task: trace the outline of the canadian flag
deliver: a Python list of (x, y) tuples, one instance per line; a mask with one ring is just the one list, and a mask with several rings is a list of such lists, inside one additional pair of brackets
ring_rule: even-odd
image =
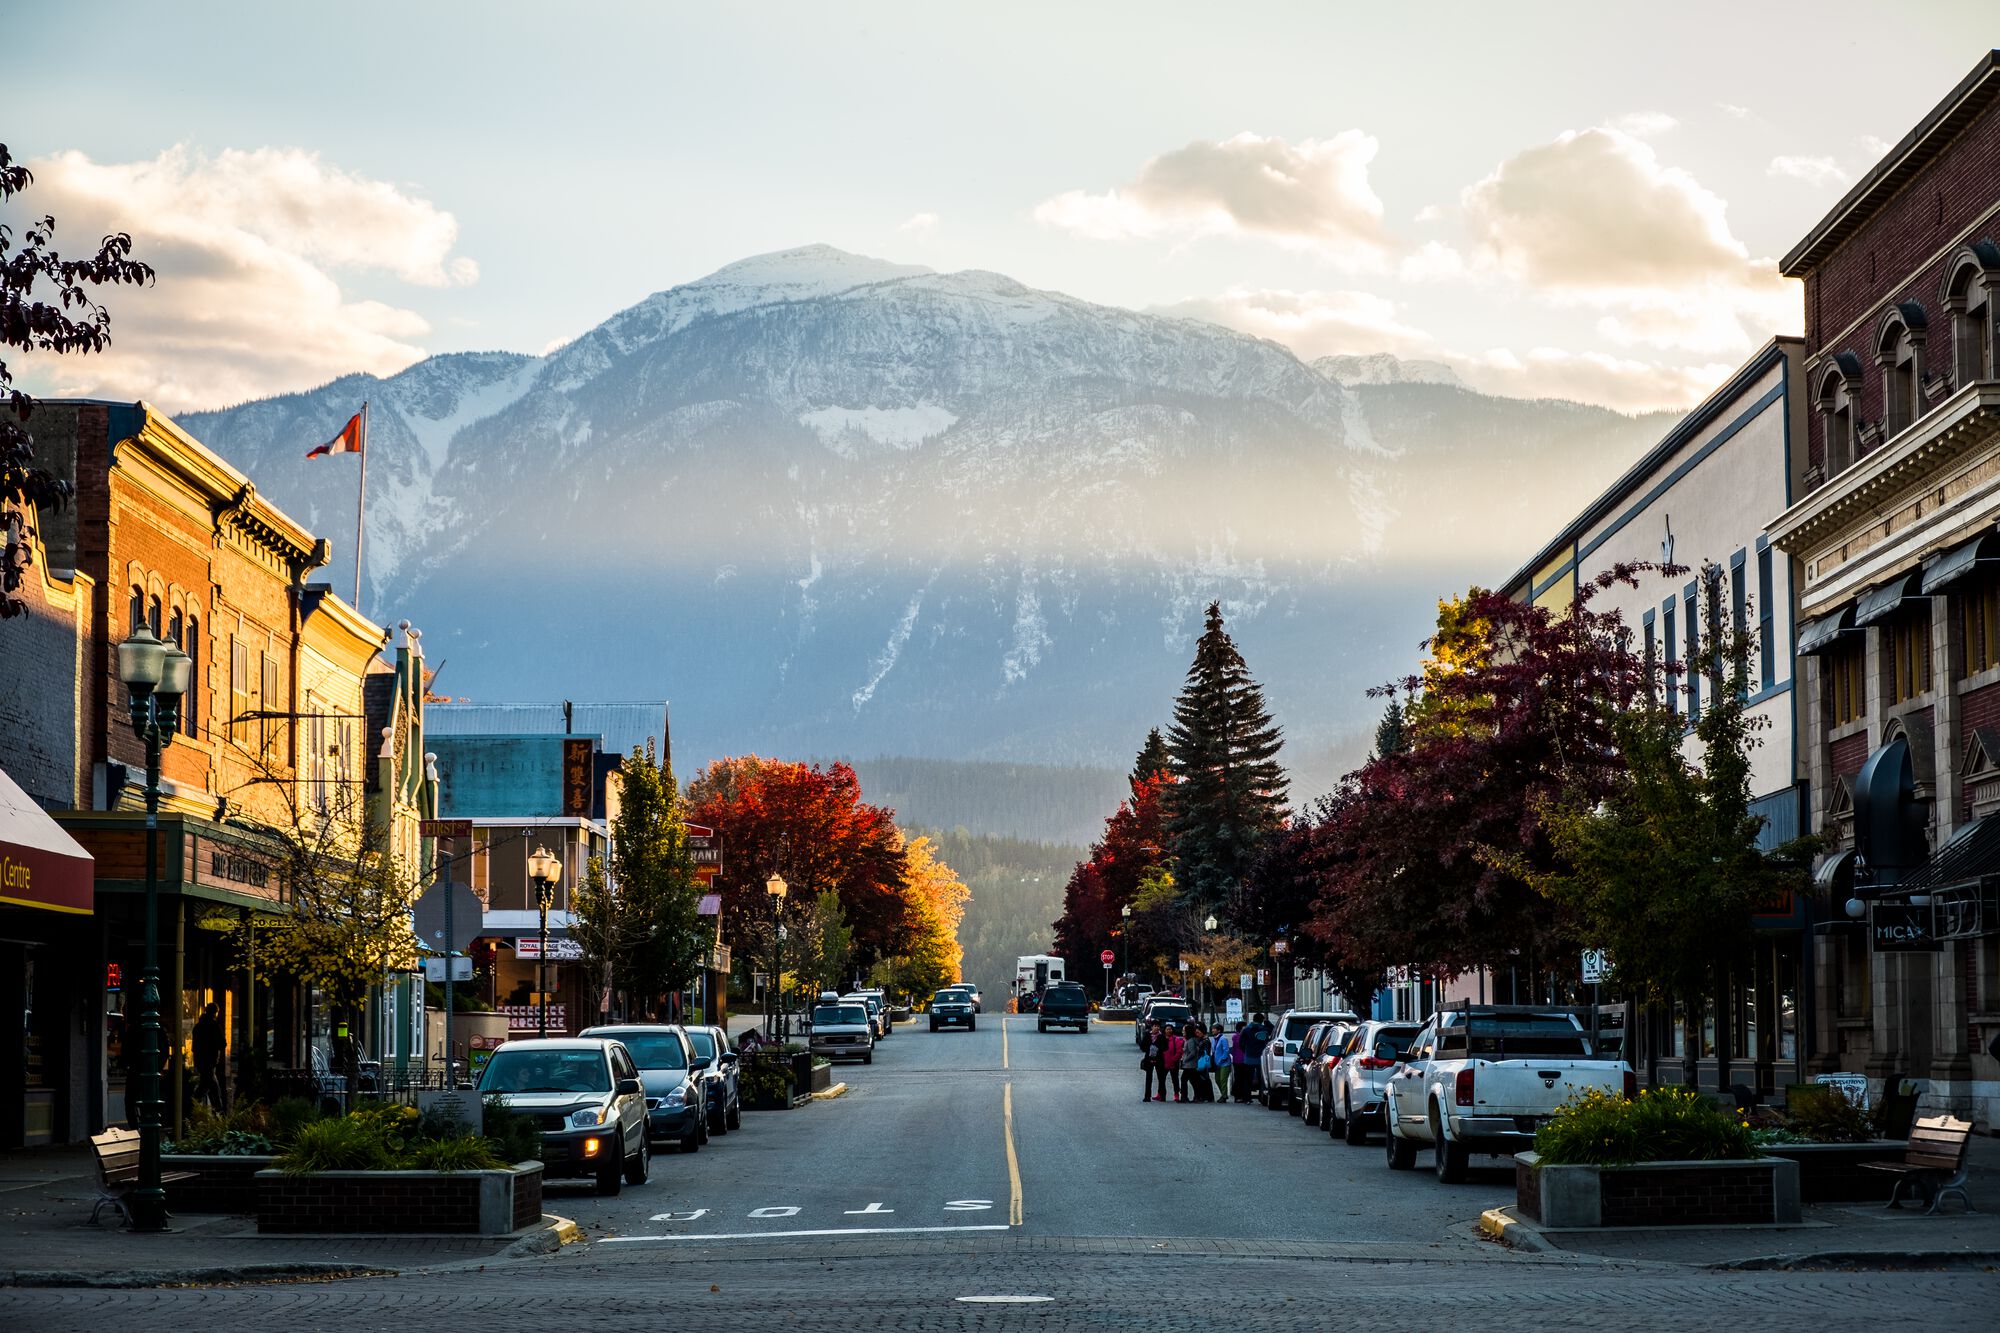
[(362, 413), (355, 413), (335, 437), (310, 451), (305, 457), (310, 458), (345, 453), (362, 453), (365, 434)]

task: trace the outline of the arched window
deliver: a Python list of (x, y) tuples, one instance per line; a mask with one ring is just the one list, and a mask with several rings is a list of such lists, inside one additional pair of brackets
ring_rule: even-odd
[(2000, 287), (2000, 247), (1984, 239), (1954, 255), (1942, 293), (1942, 303), (1949, 316), (1951, 328), (1954, 388), (1996, 377), (1994, 302)]
[(1884, 400), (1882, 427), (1885, 438), (1893, 438), (1914, 423), (1921, 414), (1923, 374), (1922, 353), (1926, 322), (1922, 308), (1914, 303), (1903, 303), (1891, 310), (1878, 330), (1875, 358), (1883, 376)]
[(157, 594), (147, 598), (145, 614), (145, 621), (156, 637), (160, 635), (162, 629), (161, 608), (161, 601)]
[(136, 632), (145, 622), (145, 591), (140, 585), (134, 584), (130, 590), (128, 613), (128, 633)]
[(1851, 466), (1856, 457), (1856, 404), (1859, 364), (1851, 354), (1841, 353), (1832, 360), (1821, 378), (1816, 401), (1824, 425), (1825, 443), (1823, 471), (1826, 478), (1832, 478)]
[(183, 648), (190, 660), (189, 684), (182, 703), (182, 730), (190, 739), (200, 735), (201, 664), (202, 654), (199, 619), (190, 613), (185, 621)]
[(180, 608), (174, 607), (169, 612), (165, 637), (167, 641), (177, 646), (181, 645), (184, 633), (183, 614)]

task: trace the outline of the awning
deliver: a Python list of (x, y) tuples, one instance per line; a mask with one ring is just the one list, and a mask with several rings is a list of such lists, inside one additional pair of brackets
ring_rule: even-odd
[(94, 859), (4, 772), (0, 769), (0, 904), (87, 915), (94, 909)]
[(2000, 563), (2000, 532), (1989, 532), (1933, 555), (1925, 560), (1922, 571), (1925, 590), (1936, 591), (1969, 574), (1982, 564)]
[(1795, 650), (1798, 656), (1812, 655), (1828, 650), (1841, 635), (1854, 631), (1855, 606), (1851, 603), (1837, 612), (1808, 622), (1799, 628)]
[(2000, 875), (2000, 817), (1984, 817), (1975, 819), (1957, 829), (1933, 854), (1926, 865), (1896, 887), (1898, 892), (1923, 892), (1975, 883), (1989, 876)]
[(1921, 571), (1912, 571), (1871, 590), (1860, 598), (1855, 611), (1853, 623), (1856, 627), (1865, 626), (1887, 618), (1894, 613), (1905, 600), (1919, 596), (1924, 585)]

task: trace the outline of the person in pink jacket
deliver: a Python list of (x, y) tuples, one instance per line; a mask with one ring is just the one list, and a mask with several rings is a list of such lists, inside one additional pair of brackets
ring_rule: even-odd
[[(1163, 1059), (1168, 1076), (1171, 1080), (1175, 1102), (1184, 1100), (1182, 1073), (1180, 1065), (1185, 1045), (1184, 1038), (1169, 1025), (1166, 1032)], [(1163, 1099), (1156, 1096), (1155, 1100)]]

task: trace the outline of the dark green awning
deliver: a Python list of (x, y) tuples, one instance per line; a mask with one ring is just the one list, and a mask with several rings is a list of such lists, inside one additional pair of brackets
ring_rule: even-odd
[(1922, 572), (1913, 570), (1871, 590), (1860, 598), (1854, 613), (1853, 625), (1858, 628), (1886, 619), (1906, 600), (1920, 596), (1923, 585)]
[(1851, 603), (1836, 612), (1805, 623), (1798, 630), (1796, 653), (1802, 657), (1824, 652), (1831, 647), (1841, 635), (1854, 632), (1855, 606)]
[(1926, 591), (1936, 591), (1969, 574), (1982, 564), (2000, 563), (2000, 533), (1990, 531), (1977, 537), (1932, 555), (1925, 560), (1922, 572)]

